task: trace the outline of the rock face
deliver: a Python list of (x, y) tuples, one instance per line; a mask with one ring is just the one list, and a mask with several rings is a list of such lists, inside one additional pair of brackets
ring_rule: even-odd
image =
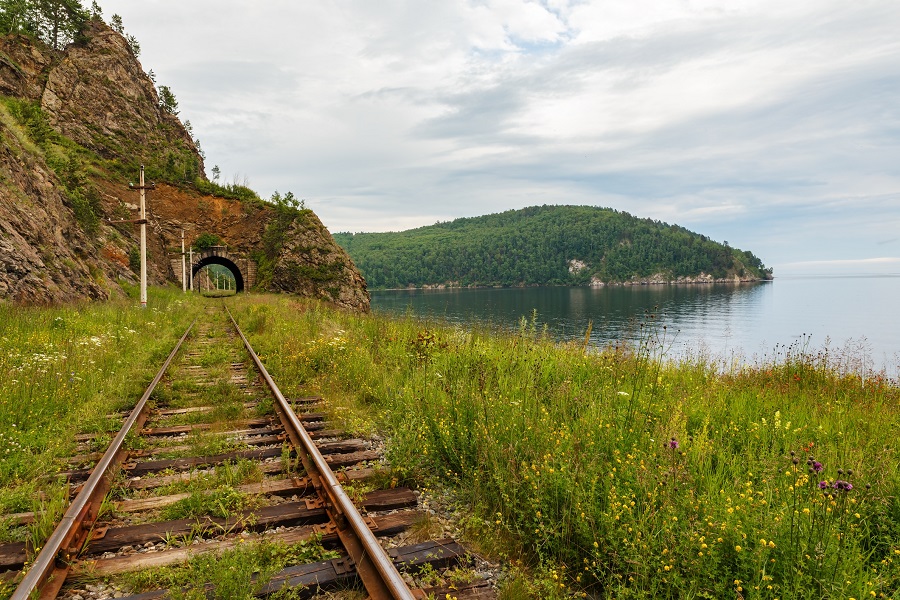
[(34, 101), (39, 100), (43, 92), (46, 73), (50, 66), (52, 60), (50, 56), (39, 49), (31, 39), (22, 35), (11, 35), (0, 38), (0, 94)]
[(0, 122), (0, 136), (4, 142), (0, 156), (0, 297), (22, 303), (55, 303), (82, 298), (100, 299), (108, 296), (107, 277), (120, 271), (116, 264), (105, 260), (96, 245), (99, 241), (90, 239), (78, 225), (64, 197), (59, 191), (55, 174), (40, 160), (33, 155), (33, 150), (14, 127), (4, 120)]
[(151, 165), (157, 163), (162, 167), (169, 157), (183, 159), (188, 156), (196, 165), (196, 174), (204, 173), (202, 160), (191, 137), (176, 116), (161, 109), (155, 86), (146, 75), (123, 37), (100, 22), (89, 22), (85, 32), (88, 39), (86, 45), (71, 45), (49, 72), (41, 97), (41, 105), (55, 129), (67, 137), (107, 158), (138, 157), (142, 164)]
[(324, 237), (321, 232), (327, 231), (313, 211), (304, 211), (291, 225), (279, 254), (269, 289), (273, 290), (299, 293), (304, 296), (317, 297), (342, 306), (368, 309), (369, 297), (365, 280), (355, 267), (347, 254), (330, 236)]
[[(287, 224), (274, 206), (258, 201), (238, 201), (198, 193), (192, 184), (196, 176), (205, 179), (203, 162), (190, 135), (176, 116), (161, 108), (156, 90), (122, 36), (99, 22), (89, 22), (85, 31), (87, 41), (56, 52), (21, 34), (0, 38), (0, 94), (8, 99), (0, 104), (0, 135), (4, 141), (0, 159), (0, 300), (28, 303), (57, 303), (80, 299), (101, 299), (121, 291), (120, 282), (136, 283), (129, 259), (138, 243), (137, 228), (130, 224), (109, 225), (104, 219), (134, 219), (138, 195), (126, 185), (137, 178), (136, 164), (147, 164), (148, 178), (177, 184), (160, 184), (148, 197), (149, 276), (151, 283), (161, 284), (175, 280), (169, 256), (180, 247), (181, 228), (186, 229), (188, 242), (205, 232), (218, 236), (232, 249), (262, 258), (268, 266), (267, 277), (262, 278), (263, 289), (302, 294), (358, 310), (369, 310), (369, 297), (364, 280), (348, 256), (310, 210), (295, 212)], [(76, 156), (89, 156), (86, 182), (72, 175), (72, 168), (46, 140), (37, 140), (42, 122), (80, 148)], [(93, 198), (94, 224), (89, 227), (75, 217), (86, 194)], [(14, 111), (14, 107), (40, 103), (38, 127)]]

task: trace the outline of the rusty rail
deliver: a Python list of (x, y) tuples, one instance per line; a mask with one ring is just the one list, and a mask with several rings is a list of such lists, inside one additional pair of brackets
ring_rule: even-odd
[[(69, 568), (68, 563), (80, 549), (83, 542), (90, 533), (90, 527), (96, 518), (101, 503), (108, 490), (110, 481), (108, 477), (111, 468), (122, 463), (127, 453), (123, 448), (125, 438), (136, 423), (139, 429), (147, 419), (147, 401), (195, 324), (195, 319), (184, 333), (142, 396), (118, 433), (67, 510), (57, 527), (48, 539), (20, 584), (9, 600), (29, 600), (36, 592), (39, 598), (54, 598), (64, 582)], [(57, 565), (57, 560), (61, 561), (62, 565)]]
[(253, 361), (276, 400), (276, 407), (281, 415), (287, 432), (298, 449), (302, 449), (310, 458), (304, 458), (304, 465), (317, 490), (326, 495), (329, 504), (327, 509), (337, 527), (337, 533), (354, 562), (361, 579), (372, 600), (416, 600), (416, 596), (411, 591), (353, 503), (341, 486), (333, 472), (309, 435), (242, 332), (232, 314), (226, 307), (227, 312)]

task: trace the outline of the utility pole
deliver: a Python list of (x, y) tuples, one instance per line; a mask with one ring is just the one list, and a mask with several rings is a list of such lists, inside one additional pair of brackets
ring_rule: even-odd
[(186, 271), (186, 260), (184, 242), (184, 230), (182, 227), (181, 232), (181, 246), (182, 268), (182, 274), (183, 292), (186, 292), (187, 288)]
[(189, 288), (192, 293), (194, 291), (193, 278), (193, 248), (191, 243), (189, 251), (189, 261), (191, 266), (190, 271), (190, 281)]
[(147, 221), (146, 210), (146, 199), (145, 192), (149, 189), (155, 189), (155, 184), (145, 185), (144, 174), (144, 165), (140, 165), (140, 173), (139, 186), (129, 185), (130, 189), (138, 189), (140, 192), (140, 217), (137, 223), (141, 225), (140, 234), (140, 253), (141, 257), (140, 274), (140, 299), (142, 308), (146, 308), (147, 302), (147, 263), (146, 230)]

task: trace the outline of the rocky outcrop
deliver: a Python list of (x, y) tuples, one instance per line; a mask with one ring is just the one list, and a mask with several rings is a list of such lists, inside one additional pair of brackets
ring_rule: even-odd
[(58, 303), (82, 298), (101, 299), (109, 295), (109, 277), (120, 270), (117, 265), (106, 260), (97, 246), (98, 240), (91, 240), (78, 224), (59, 187), (57, 177), (7, 117), (0, 121), (0, 137), (4, 141), (0, 159), (0, 298), (22, 303)]
[[(88, 182), (73, 179), (71, 157), (60, 159), (56, 150), (35, 138), (35, 122), (26, 123), (8, 107), (0, 104), (0, 135), (5, 143), (0, 158), (0, 299), (26, 303), (58, 303), (81, 298), (98, 299), (119, 291), (121, 281), (136, 282), (129, 257), (137, 246), (137, 228), (128, 223), (112, 225), (105, 218), (134, 219), (138, 195), (125, 184), (137, 178), (137, 164), (147, 164), (148, 178), (177, 184), (160, 184), (148, 197), (149, 282), (159, 284), (174, 281), (170, 258), (180, 248), (181, 229), (186, 229), (188, 242), (202, 233), (213, 233), (233, 250), (265, 259), (268, 270), (263, 289), (302, 294), (358, 310), (369, 310), (369, 297), (363, 277), (311, 210), (295, 211), (287, 227), (272, 228), (279, 214), (273, 206), (260, 201), (239, 201), (201, 194), (192, 185), (196, 176), (205, 179), (203, 162), (189, 134), (176, 116), (162, 109), (155, 88), (123, 37), (100, 22), (88, 23), (84, 41), (57, 52), (32, 39), (18, 35), (0, 38), (0, 94), (30, 103), (40, 103), (40, 127), (48, 127), (88, 151), (78, 151), (92, 166)], [(82, 191), (89, 191), (101, 219), (86, 229), (76, 218), (76, 204)]]
[(35, 101), (39, 100), (43, 92), (48, 69), (52, 63), (52, 57), (38, 47), (32, 39), (22, 35), (11, 35), (0, 38), (0, 94)]
[[(271, 263), (268, 275), (262, 278), (260, 289), (277, 292), (292, 293), (324, 300), (345, 308), (369, 311), (369, 297), (365, 281), (345, 251), (336, 244), (328, 231), (312, 211), (300, 210), (277, 237), (276, 248), (270, 249), (264, 241), (267, 231), (278, 225), (278, 213), (272, 205), (260, 202), (240, 202), (219, 197), (200, 194), (193, 190), (160, 183), (148, 196), (150, 227), (148, 241), (151, 255), (160, 279), (174, 280), (176, 275), (165, 259), (179, 249), (182, 227), (188, 245), (202, 233), (214, 233), (231, 252), (240, 253)], [(110, 212), (132, 208), (138, 194), (123, 186), (105, 182), (101, 188), (105, 211)], [(122, 236), (129, 235), (128, 225), (118, 226)], [(273, 251), (273, 256), (266, 256), (267, 250)]]
[(294, 292), (305, 296), (316, 297), (342, 306), (369, 310), (369, 297), (365, 280), (353, 264), (346, 252), (336, 244), (330, 235), (322, 235), (327, 231), (315, 214), (307, 210), (295, 219), (284, 238), (269, 288), (274, 291)]
[(163, 169), (170, 156), (189, 156), (196, 165), (195, 175), (204, 173), (202, 160), (191, 137), (176, 116), (162, 109), (154, 84), (146, 75), (123, 37), (103, 24), (97, 21), (88, 23), (85, 33), (88, 40), (84, 45), (71, 45), (49, 72), (41, 97), (41, 105), (55, 129), (67, 137), (109, 159), (130, 157), (131, 161)]
[(664, 273), (658, 273), (646, 278), (635, 278), (622, 282), (605, 282), (595, 277), (590, 280), (590, 287), (602, 287), (607, 285), (620, 286), (651, 285), (686, 284), (738, 283), (758, 282), (761, 279), (749, 275), (743, 276), (735, 274), (728, 277), (716, 277), (715, 276), (702, 272), (695, 276), (681, 276), (674, 278)]

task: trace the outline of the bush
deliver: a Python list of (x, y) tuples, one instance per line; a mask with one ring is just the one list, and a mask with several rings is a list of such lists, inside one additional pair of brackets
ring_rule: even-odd
[(222, 242), (221, 238), (215, 234), (207, 233), (203, 233), (197, 237), (193, 244), (193, 247), (199, 250), (204, 250), (214, 246), (220, 246)]

